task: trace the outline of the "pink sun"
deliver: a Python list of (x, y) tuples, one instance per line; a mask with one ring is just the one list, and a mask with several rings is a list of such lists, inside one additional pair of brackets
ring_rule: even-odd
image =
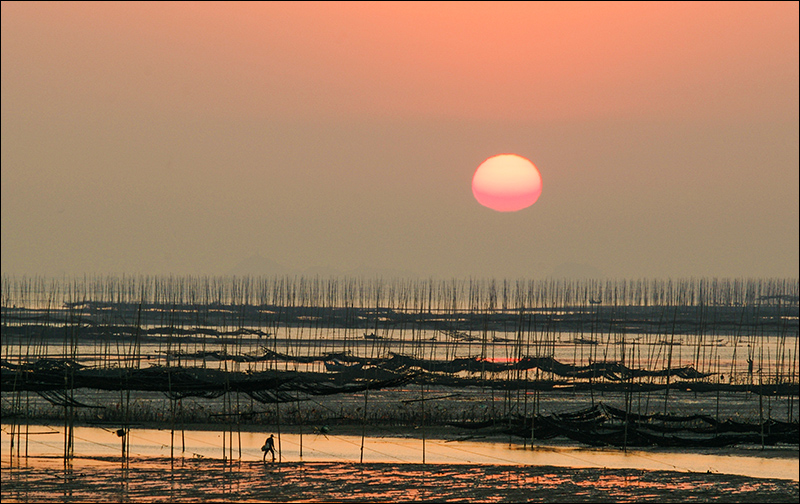
[(528, 207), (536, 202), (542, 192), (542, 178), (537, 168), (529, 159), (513, 154), (499, 154), (489, 158), (479, 165), (472, 179), (472, 191), (477, 201), (482, 205), (500, 212), (514, 212)]

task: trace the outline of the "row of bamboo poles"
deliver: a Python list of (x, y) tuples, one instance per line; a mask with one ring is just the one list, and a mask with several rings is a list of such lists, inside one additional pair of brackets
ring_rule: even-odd
[(209, 276), (88, 276), (77, 278), (56, 278), (37, 276), (5, 276), (2, 280), (2, 295), (4, 306), (20, 303), (40, 307), (60, 301), (75, 302), (89, 300), (97, 302), (208, 305), (272, 305), (295, 304), (309, 306), (342, 306), (371, 307), (380, 304), (399, 306), (406, 298), (414, 298), (419, 307), (427, 302), (427, 309), (441, 308), (456, 301), (459, 309), (481, 306), (505, 310), (518, 308), (522, 304), (529, 308), (561, 306), (577, 306), (595, 300), (607, 305), (626, 306), (729, 306), (754, 305), (764, 300), (785, 297), (798, 299), (798, 279), (772, 278), (726, 279), (712, 278), (665, 279), (554, 279), (532, 280), (460, 279), (445, 280), (362, 277), (246, 276), (241, 277)]
[[(589, 315), (570, 331), (580, 343), (571, 345), (573, 363), (614, 361), (645, 369), (671, 368), (676, 360), (690, 360), (699, 371), (713, 373), (720, 382), (724, 376), (779, 383), (798, 384), (797, 311), (798, 284), (797, 279), (562, 280), (415, 280), (367, 278), (110, 276), (63, 279), (6, 276), (2, 281), (3, 328), (26, 321), (10, 319), (9, 314), (23, 312), (65, 332), (59, 349), (41, 332), (14, 341), (3, 338), (3, 358), (30, 361), (41, 358), (87, 359), (84, 350), (90, 344), (97, 366), (137, 368), (154, 364), (177, 368), (186, 364), (187, 354), (217, 349), (223, 355), (257, 355), (266, 349), (294, 357), (317, 357), (335, 353), (353, 353), (365, 358), (380, 358), (392, 352), (422, 359), (447, 360), (466, 355), (489, 360), (518, 360), (526, 356), (553, 356), (564, 343), (557, 320), (563, 312), (578, 311)], [(223, 443), (223, 459), (234, 459), (234, 432), (241, 458), (242, 401), (238, 393), (224, 395), (219, 416), (228, 420)], [(65, 461), (74, 454), (73, 432), (77, 409), (70, 369), (65, 367), (63, 408)], [(538, 413), (540, 401), (538, 388), (503, 391), (505, 412)], [(299, 370), (298, 360), (247, 362), (221, 358), (216, 364), (226, 371)], [(648, 315), (659, 319), (652, 334), (628, 334), (623, 326), (631, 310), (652, 307)], [(82, 335), (89, 320), (96, 325), (136, 327), (132, 338), (99, 338), (92, 342)], [(125, 442), (132, 422), (131, 389), (120, 391), (122, 460), (131, 447)], [(222, 339), (202, 336), (186, 343), (177, 330), (209, 327), (231, 334)], [(157, 325), (168, 329), (154, 348), (143, 352), (143, 328)], [(183, 418), (183, 400), (173, 397), (168, 408), (173, 440)], [(740, 319), (735, 333), (719, 333), (717, 317), (734, 312)], [(687, 307), (699, 321), (693, 334), (685, 335), (676, 330)], [(512, 372), (507, 378), (536, 383), (546, 374), (538, 369)], [(735, 347), (729, 363), (723, 366), (718, 342), (723, 338)], [(30, 395), (18, 392), (11, 409), (20, 412), (30, 405)], [(343, 310), (343, 318), (334, 329), (326, 318), (331, 309)], [(419, 387), (422, 426), (426, 418), (425, 384)], [(471, 322), (483, 320), (483, 326), (461, 329), (469, 314)], [(790, 422), (796, 399), (790, 394), (787, 398)], [(367, 425), (368, 394), (364, 392), (363, 421)], [(281, 405), (276, 402), (274, 417), (281, 425)], [(775, 347), (765, 346), (766, 335), (776, 340)], [(663, 409), (668, 410), (669, 374)], [(113, 306), (130, 305), (136, 308), (122, 312)], [(409, 315), (390, 321), (391, 312)], [(761, 317), (768, 308), (772, 319)], [(301, 417), (299, 399), (295, 413)], [(204, 358), (201, 366), (212, 365)]]

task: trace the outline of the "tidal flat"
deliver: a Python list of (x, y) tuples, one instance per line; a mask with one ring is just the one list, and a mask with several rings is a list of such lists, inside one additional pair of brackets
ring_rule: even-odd
[[(596, 501), (706, 501), (772, 502), (798, 499), (798, 285), (796, 280), (758, 280), (467, 282), (239, 278), (87, 278), (66, 283), (32, 279), (3, 279), (2, 332), (3, 501), (294, 501), (323, 500)], [(278, 437), (278, 463), (263, 465), (259, 447), (270, 432)]]

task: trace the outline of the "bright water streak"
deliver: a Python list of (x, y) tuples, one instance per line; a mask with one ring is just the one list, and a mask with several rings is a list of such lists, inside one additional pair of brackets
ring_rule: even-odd
[[(421, 437), (364, 437), (363, 462), (368, 463), (423, 463), (423, 456), (428, 464), (542, 465), (581, 468), (624, 468), (731, 474), (761, 478), (774, 478), (800, 481), (800, 463), (796, 451), (784, 449), (753, 450), (749, 453), (739, 450), (729, 450), (726, 455), (660, 450), (647, 451), (581, 448), (558, 446), (538, 446), (532, 449), (499, 438), (493, 441), (427, 439), (423, 441)], [(167, 457), (205, 459), (239, 458), (239, 437), (235, 431), (233, 437), (220, 431), (178, 431), (147, 429), (133, 429), (130, 434), (130, 452), (132, 457)], [(362, 436), (326, 434), (305, 434), (301, 437), (298, 433), (281, 433), (277, 447), (282, 462), (359, 462), (361, 457)], [(121, 441), (115, 430), (92, 427), (75, 427), (75, 457), (120, 457)], [(32, 457), (59, 457), (63, 455), (63, 427), (32, 425), (28, 427), (29, 433), (27, 452)], [(241, 461), (259, 461), (263, 455), (260, 449), (268, 432), (241, 432)], [(3, 435), (1, 445), (3, 466), (8, 467), (12, 450), (9, 436)], [(12, 453), (25, 454), (25, 425), (21, 442)], [(10, 433), (10, 425), (2, 424), (4, 434)], [(223, 455), (223, 434), (226, 438)]]

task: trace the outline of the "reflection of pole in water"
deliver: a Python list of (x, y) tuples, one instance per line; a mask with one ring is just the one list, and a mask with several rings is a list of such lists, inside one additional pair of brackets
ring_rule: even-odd
[[(363, 459), (365, 440), (365, 434), (367, 419), (368, 393), (368, 389), (364, 389), (364, 401), (362, 421), (362, 431), (360, 451), (360, 463), (364, 464), (363, 463)], [(366, 381), (366, 365), (364, 368), (365, 379)]]
[(425, 382), (424, 376), (420, 383), (421, 389), (421, 409), (422, 413), (421, 418), (422, 445), (422, 463), (425, 464), (426, 462), (426, 443), (425, 420), (425, 388), (424, 384)]
[(121, 460), (122, 468), (124, 469), (126, 465), (126, 437), (127, 431), (124, 427), (116, 430), (116, 435), (120, 438), (121, 442)]

